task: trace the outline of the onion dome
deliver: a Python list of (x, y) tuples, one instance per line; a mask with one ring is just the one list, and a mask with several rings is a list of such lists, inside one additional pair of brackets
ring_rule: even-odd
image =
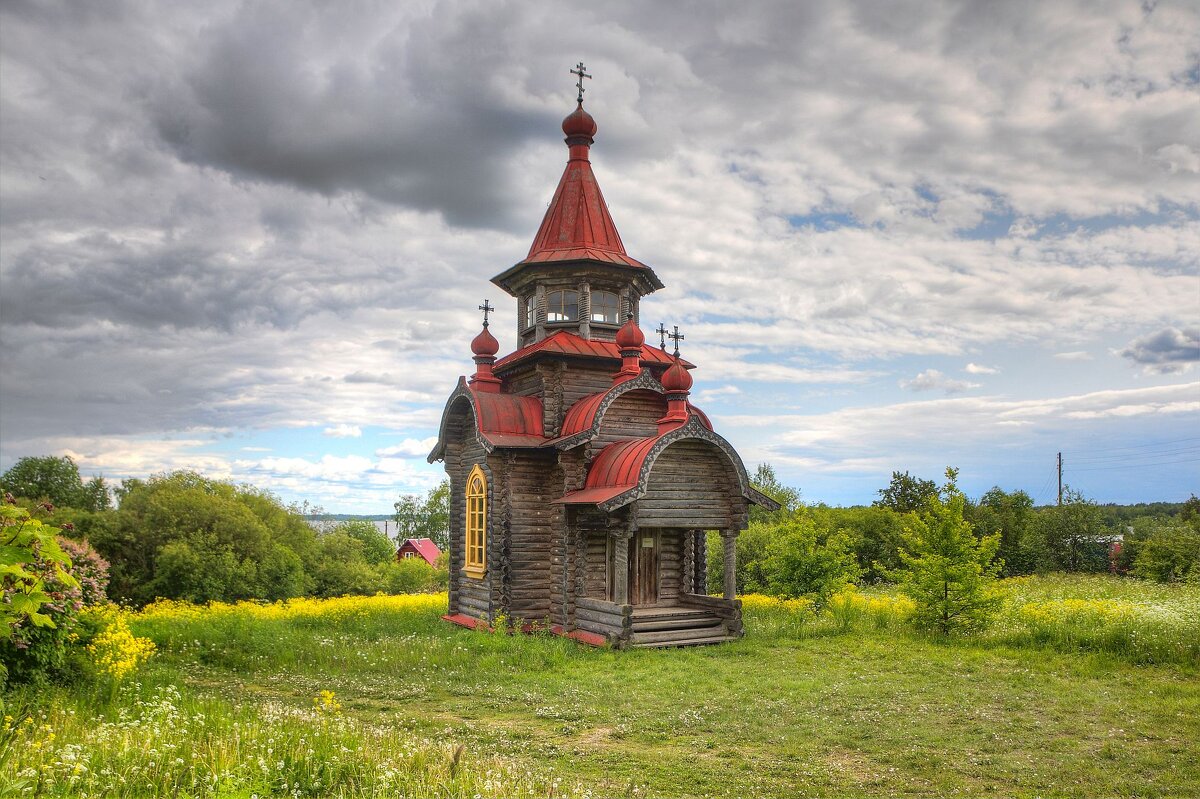
[(681, 393), (688, 392), (693, 384), (693, 380), (689, 373), (682, 365), (676, 355), (674, 362), (666, 371), (661, 381), (664, 388), (668, 393)]
[(565, 135), (570, 138), (584, 137), (590, 139), (594, 138), (598, 127), (593, 117), (579, 103), (576, 110), (563, 119), (562, 128)]
[(618, 330), (614, 341), (620, 350), (629, 350), (638, 349), (642, 347), (645, 341), (644, 335), (637, 324), (632, 317)]
[(491, 357), (495, 356), (499, 348), (499, 343), (491, 333), (485, 323), (483, 330), (471, 341), (471, 348), (474, 355), (485, 357)]

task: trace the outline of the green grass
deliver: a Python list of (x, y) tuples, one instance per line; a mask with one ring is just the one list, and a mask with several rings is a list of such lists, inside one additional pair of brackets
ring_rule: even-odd
[[(83, 688), (30, 693), (39, 714), (12, 760), (0, 769), (0, 789), (40, 777), (45, 795), (165, 796), (336, 795), (351, 796), (596, 795), (1196, 796), (1200, 788), (1200, 669), (1184, 648), (1156, 663), (1116, 639), (1040, 636), (1005, 625), (981, 638), (940, 643), (864, 615), (845, 632), (829, 617), (807, 618), (762, 602), (747, 613), (745, 640), (701, 649), (618, 652), (584, 648), (555, 637), (489, 635), (441, 623), (436, 600), (414, 600), (410, 607), (382, 598), (336, 606), (308, 601), (296, 613), (238, 608), (160, 614), (135, 621), (135, 632), (155, 638), (160, 654), (114, 697)], [(1118, 600), (1145, 610), (1187, 608), (1200, 592), (1108, 578), (1055, 578), (1018, 582), (1009, 612), (1016, 619), (1023, 604), (1073, 598)], [(332, 714), (314, 708), (314, 696), (332, 690), (343, 707)]]

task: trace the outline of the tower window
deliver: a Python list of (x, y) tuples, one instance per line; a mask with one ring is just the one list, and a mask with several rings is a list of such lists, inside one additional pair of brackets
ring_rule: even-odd
[(525, 328), (530, 328), (534, 326), (536, 322), (536, 296), (531, 296), (525, 299), (525, 315), (524, 324)]
[(593, 291), (590, 295), (591, 322), (610, 324), (619, 324), (619, 298), (617, 294), (605, 291)]
[(468, 476), (466, 488), (466, 516), (464, 574), (477, 579), (484, 576), (486, 569), (486, 504), (487, 484), (486, 477), (477, 463)]
[(547, 292), (547, 323), (578, 321), (578, 292), (573, 290), (560, 290)]

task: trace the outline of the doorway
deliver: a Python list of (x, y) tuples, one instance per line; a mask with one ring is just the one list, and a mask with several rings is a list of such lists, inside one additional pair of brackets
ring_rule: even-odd
[(629, 600), (631, 605), (645, 605), (657, 603), (659, 598), (659, 558), (661, 538), (658, 529), (643, 529), (637, 531), (630, 541), (629, 564)]

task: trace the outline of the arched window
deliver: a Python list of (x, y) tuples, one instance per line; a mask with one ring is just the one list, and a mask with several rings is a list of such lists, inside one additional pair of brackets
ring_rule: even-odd
[(578, 292), (573, 290), (558, 290), (547, 293), (547, 323), (578, 321)]
[(472, 468), (466, 483), (466, 524), (464, 573), (473, 578), (482, 578), (486, 571), (486, 524), (487, 478), (478, 464)]
[(592, 322), (611, 324), (619, 324), (619, 298), (617, 294), (605, 291), (593, 291), (590, 295), (590, 310)]

